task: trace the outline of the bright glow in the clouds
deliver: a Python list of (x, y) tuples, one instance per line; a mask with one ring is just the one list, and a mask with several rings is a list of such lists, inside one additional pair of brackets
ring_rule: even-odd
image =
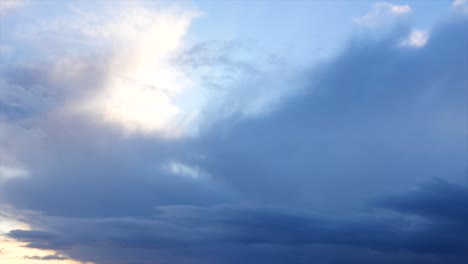
[[(61, 255), (56, 252), (52, 250), (42, 250), (30, 248), (25, 247), (26, 243), (17, 242), (13, 239), (7, 238), (0, 235), (0, 263), (15, 264), (38, 264), (42, 263), (47, 264), (94, 264), (90, 262), (81, 262), (69, 259), (65, 256)], [(20, 228), (18, 225), (16, 228)]]
[[(466, 110), (467, 34), (466, 0), (444, 4), (448, 18), (436, 23), (431, 17), (439, 16), (441, 3), (404, 4), (356, 2), (266, 2), (237, 1), (220, 3), (213, 1), (167, 3), (155, 1), (32, 1), (18, 9), (23, 1), (0, 1), (0, 238), (0, 264), (74, 264), (86, 260), (96, 264), (139, 263), (208, 263), (239, 264), (280, 263), (297, 264), (311, 258), (322, 263), (468, 263), (468, 238), (463, 235), (468, 228), (468, 187), (466, 183)], [(191, 10), (200, 10), (205, 15), (193, 22), (199, 14)], [(355, 29), (347, 42), (342, 38)], [(418, 191), (406, 192), (419, 185)]]
[(25, 247), (27, 243), (18, 242), (13, 239), (3, 235), (14, 229), (30, 230), (30, 226), (17, 220), (13, 220), (10, 210), (4, 211), (0, 210), (0, 263), (17, 264), (45, 263), (50, 264), (92, 264), (91, 262), (85, 263), (72, 260), (67, 257), (60, 254), (53, 250), (46, 250), (30, 248)]
[(102, 26), (94, 27), (86, 26), (82, 28), (84, 34), (94, 39), (106, 42), (116, 50), (111, 59), (109, 75), (105, 84), (94, 96), (83, 101), (80, 108), (100, 116), (103, 120), (122, 126), (127, 132), (156, 133), (171, 137), (179, 135), (181, 131), (177, 128), (177, 120), (181, 114), (181, 106), (174, 104), (173, 98), (191, 85), (190, 80), (174, 65), (170, 61), (173, 54), (181, 45), (182, 38), (195, 14), (191, 13), (174, 14), (170, 12), (159, 12), (136, 8), (116, 17)]

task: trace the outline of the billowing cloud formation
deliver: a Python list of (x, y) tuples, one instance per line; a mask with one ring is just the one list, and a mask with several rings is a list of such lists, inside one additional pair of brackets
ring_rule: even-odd
[[(260, 55), (255, 56), (256, 62), (243, 58), (247, 53), (237, 54), (241, 49), (232, 44), (208, 42), (186, 47), (183, 40), (193, 19), (198, 16), (198, 12), (177, 8), (152, 9), (136, 4), (123, 3), (103, 12), (99, 17), (96, 10), (77, 9), (68, 17), (44, 22), (35, 27), (25, 26), (26, 37), (13, 31), (11, 39), (20, 37), (39, 44), (28, 47), (51, 56), (30, 55), (41, 63), (9, 61), (8, 53), (4, 55), (8, 66), (4, 65), (3, 75), (0, 79), (0, 109), (4, 109), (2, 114), (9, 119), (22, 119), (59, 113), (64, 118), (78, 118), (84, 116), (106, 126), (113, 126), (126, 134), (140, 134), (161, 136), (172, 138), (195, 134), (208, 113), (204, 108), (215, 108), (229, 116), (233, 113), (257, 114), (267, 111), (286, 91), (276, 86), (284, 83), (287, 72), (283, 67), (269, 63)], [(231, 102), (233, 97), (245, 97), (227, 111), (217, 106)], [(45, 34), (51, 34), (56, 49), (51, 51), (47, 43), (51, 39), (43, 39)], [(275, 86), (274, 92), (268, 91), (257, 83), (263, 83), (267, 86)], [(73, 34), (76, 41), (70, 43), (69, 34)], [(243, 83), (244, 89), (239, 89), (239, 83)], [(272, 78), (272, 70), (278, 78)]]
[[(32, 248), (51, 249), (75, 259), (100, 263), (376, 263), (465, 263), (468, 259), (466, 208), (467, 195), (466, 174), (466, 109), (468, 20), (465, 16), (454, 16), (435, 26), (425, 44), (416, 48), (401, 44), (412, 31), (408, 26), (400, 26), (381, 37), (361, 35), (352, 39), (338, 56), (299, 73), (287, 83), (294, 92), (285, 96), (282, 90), (266, 101), (276, 106), (260, 115), (249, 115), (240, 110), (245, 106), (255, 106), (268, 89), (273, 89), (266, 77), (278, 80), (276, 73), (258, 71), (254, 63), (240, 63), (219, 50), (210, 51), (212, 43), (196, 45), (173, 59), (186, 66), (184, 73), (196, 69), (199, 75), (207, 76), (200, 67), (219, 65), (261, 78), (249, 78), (239, 85), (262, 87), (254, 90), (254, 100), (241, 88), (228, 93), (224, 100), (238, 102), (206, 106), (202, 130), (192, 137), (168, 138), (137, 133), (126, 137), (117, 128), (85, 115), (68, 115), (55, 110), (90, 98), (90, 87), (101, 86), (108, 76), (105, 59), (86, 64), (64, 82), (50, 82), (55, 67), (8, 65), (2, 78), (5, 94), (13, 87), (21, 87), (35, 98), (47, 91), (60, 90), (49, 103), (35, 105), (36, 100), (24, 101), (28, 107), (2, 107), (2, 122), (6, 123), (0, 142), (8, 143), (8, 154), (20, 162), (30, 174), (27, 179), (10, 180), (0, 187), (1, 200), (17, 209), (32, 230), (18, 229), (8, 232), (9, 237), (25, 242)], [(220, 88), (236, 85), (220, 77), (206, 85)], [(408, 186), (420, 186), (415, 190), (407, 190)]]
[(180, 42), (194, 14), (171, 14), (167, 12), (152, 12), (147, 9), (135, 9), (130, 11), (125, 10), (107, 23), (100, 26), (86, 26), (82, 29), (85, 35), (90, 36), (91, 40), (104, 41), (112, 41), (108, 45), (117, 49), (115, 54), (109, 62), (109, 74), (102, 90), (91, 98), (86, 98), (77, 108), (99, 115), (106, 121), (119, 124), (130, 132), (139, 131), (146, 133), (158, 132), (171, 133), (176, 133), (173, 122), (180, 113), (180, 107), (171, 102), (171, 98), (190, 85), (186, 77), (176, 68), (169, 63), (169, 56), (180, 46)]
[(407, 39), (402, 42), (402, 45), (410, 46), (418, 48), (423, 46), (427, 43), (428, 37), (428, 33), (423, 31), (419, 31), (415, 30), (416, 31), (412, 31)]

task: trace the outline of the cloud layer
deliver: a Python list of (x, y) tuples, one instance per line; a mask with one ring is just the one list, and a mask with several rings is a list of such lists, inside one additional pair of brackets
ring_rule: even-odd
[[(78, 55), (59, 50), (54, 56), (20, 62), (5, 56), (0, 82), (0, 144), (7, 147), (0, 150), (0, 200), (13, 207), (17, 218), (31, 226), (30, 230), (19, 228), (7, 232), (9, 237), (27, 243), (27, 247), (56, 250), (57, 255), (24, 257), (32, 260), (70, 258), (98, 263), (404, 263), (463, 263), (468, 261), (468, 211), (468, 192), (466, 173), (466, 89), (468, 85), (468, 20), (464, 14), (453, 14), (430, 29), (430, 36), (415, 35), (409, 24), (399, 22), (383, 35), (361, 34), (354, 36), (337, 56), (306, 69), (286, 68), (278, 60), (267, 63), (237, 54), (242, 48), (208, 41), (184, 48), (183, 37), (193, 17), (192, 13), (154, 13), (138, 8), (121, 19), (98, 27), (80, 23), (81, 34), (89, 36), (74, 48)], [(190, 114), (172, 124), (172, 106), (196, 114), (196, 133), (180, 134), (171, 130), (192, 122)], [(366, 21), (382, 12), (395, 16), (408, 13), (411, 7), (383, 3), (361, 19)], [(201, 91), (210, 91), (206, 97), (185, 101)], [(167, 137), (167, 127), (175, 136)]]

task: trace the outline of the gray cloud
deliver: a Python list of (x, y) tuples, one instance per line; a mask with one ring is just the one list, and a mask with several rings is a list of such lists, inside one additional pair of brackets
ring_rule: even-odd
[[(468, 42), (466, 17), (453, 17), (435, 27), (426, 46), (420, 48), (402, 47), (397, 44), (410, 33), (407, 27), (398, 27), (386, 37), (375, 39), (361, 36), (352, 40), (339, 56), (299, 75), (292, 85), (297, 96), (282, 101), (276, 110), (256, 117), (235, 114), (211, 123), (196, 137), (171, 140), (141, 136), (124, 137), (116, 130), (81, 116), (65, 119), (56, 113), (37, 118), (39, 133), (17, 134), (9, 150), (26, 165), (31, 174), (30, 178), (11, 181), (0, 187), (0, 199), (16, 208), (40, 211), (43, 215), (30, 216), (29, 222), (36, 230), (13, 230), (8, 236), (29, 243), (28, 247), (54, 249), (73, 258), (102, 263), (278, 263), (464, 263), (467, 259), (466, 197), (466, 102)], [(90, 83), (79, 76), (94, 76), (90, 82), (101, 80), (100, 65), (99, 69), (89, 68), (90, 74), (79, 73), (74, 83), (49, 82), (49, 68), (28, 70), (12, 67), (3, 77), (8, 86), (36, 90), (36, 85), (54, 88), (63, 86), (86, 90)], [(164, 166), (172, 160), (200, 168), (211, 177), (196, 179), (174, 175)], [(18, 113), (0, 104), (0, 108), (9, 121), (23, 115), (33, 116), (39, 112), (34, 106), (23, 107)], [(420, 191), (394, 196), (388, 194), (425, 182), (435, 177), (445, 178), (420, 187)], [(60, 93), (58, 103), (81, 93), (72, 91)], [(199, 64), (198, 58), (189, 57), (192, 64)]]
[[(300, 253), (304, 259), (317, 259), (317, 252), (309, 252), (310, 248), (324, 247), (337, 249), (339, 253), (346, 247), (353, 248), (357, 251), (368, 251), (371, 256), (361, 256), (360, 259), (374, 259), (379, 263), (385, 263), (386, 259), (407, 254), (412, 255), (414, 260), (432, 259), (435, 263), (442, 263), (448, 259), (453, 259), (460, 263), (468, 258), (466, 254), (468, 242), (463, 235), (468, 227), (464, 221), (456, 225), (448, 224), (435, 216), (426, 218), (415, 225), (413, 221), (401, 215), (391, 217), (366, 215), (357, 217), (338, 218), (285, 209), (258, 206), (244, 207), (222, 206), (207, 208), (188, 206), (167, 206), (158, 208), (158, 212), (150, 219), (123, 218), (105, 219), (48, 218), (46, 222), (50, 231), (28, 231), (16, 230), (9, 233), (10, 237), (29, 242), (32, 248), (59, 249), (75, 258), (106, 263), (157, 263), (164, 260), (168, 263), (178, 263), (180, 254), (186, 256), (195, 261), (204, 259), (209, 263), (217, 263), (217, 259), (229, 263), (235, 263), (235, 259), (225, 258), (226, 254), (235, 255), (248, 263), (272, 255), (282, 258), (295, 258), (295, 251)], [(196, 254), (198, 250), (205, 251), (213, 248), (220, 249), (223, 253), (205, 256)], [(339, 257), (328, 256), (323, 263), (339, 263)], [(122, 259), (116, 251), (128, 254), (129, 260)], [(83, 253), (93, 249), (102, 249), (90, 254)], [(432, 192), (431, 196), (439, 196), (440, 192)], [(80, 230), (70, 230), (74, 226), (79, 226)], [(276, 248), (280, 251), (274, 253), (269, 250)], [(356, 259), (350, 259), (348, 263), (355, 263)], [(374, 258), (372, 254), (382, 256)], [(141, 251), (147, 253), (140, 256)]]
[(442, 220), (466, 222), (468, 219), (468, 188), (465, 186), (446, 182), (440, 179), (434, 180), (402, 196), (384, 199), (377, 204), (404, 213), (411, 213), (425, 217), (433, 218), (436, 217)]
[(455, 19), (434, 28), (427, 46), (417, 49), (399, 47), (398, 43), (409, 31), (402, 27), (384, 38), (375, 40), (363, 38), (353, 39), (346, 50), (336, 58), (317, 68), (295, 85), (309, 85), (305, 91), (282, 105), (281, 109), (266, 117), (239, 121), (239, 116), (218, 123), (197, 143), (210, 159), (203, 160), (202, 166), (247, 196), (268, 203), (283, 203), (287, 205), (310, 206), (324, 210), (341, 210), (360, 205), (371, 197), (410, 186), (433, 177), (446, 177), (458, 182), (465, 181), (465, 148), (466, 136), (464, 126), (466, 117), (464, 92), (468, 82), (464, 73), (468, 65), (465, 45), (467, 40), (465, 22)]

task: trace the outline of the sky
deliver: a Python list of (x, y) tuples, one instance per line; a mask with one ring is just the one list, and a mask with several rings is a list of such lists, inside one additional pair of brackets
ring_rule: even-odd
[(0, 5), (0, 263), (11, 264), (305, 264), (468, 263), (468, 13), (468, 1), (128, 1), (67, 1), (1, 0)]

